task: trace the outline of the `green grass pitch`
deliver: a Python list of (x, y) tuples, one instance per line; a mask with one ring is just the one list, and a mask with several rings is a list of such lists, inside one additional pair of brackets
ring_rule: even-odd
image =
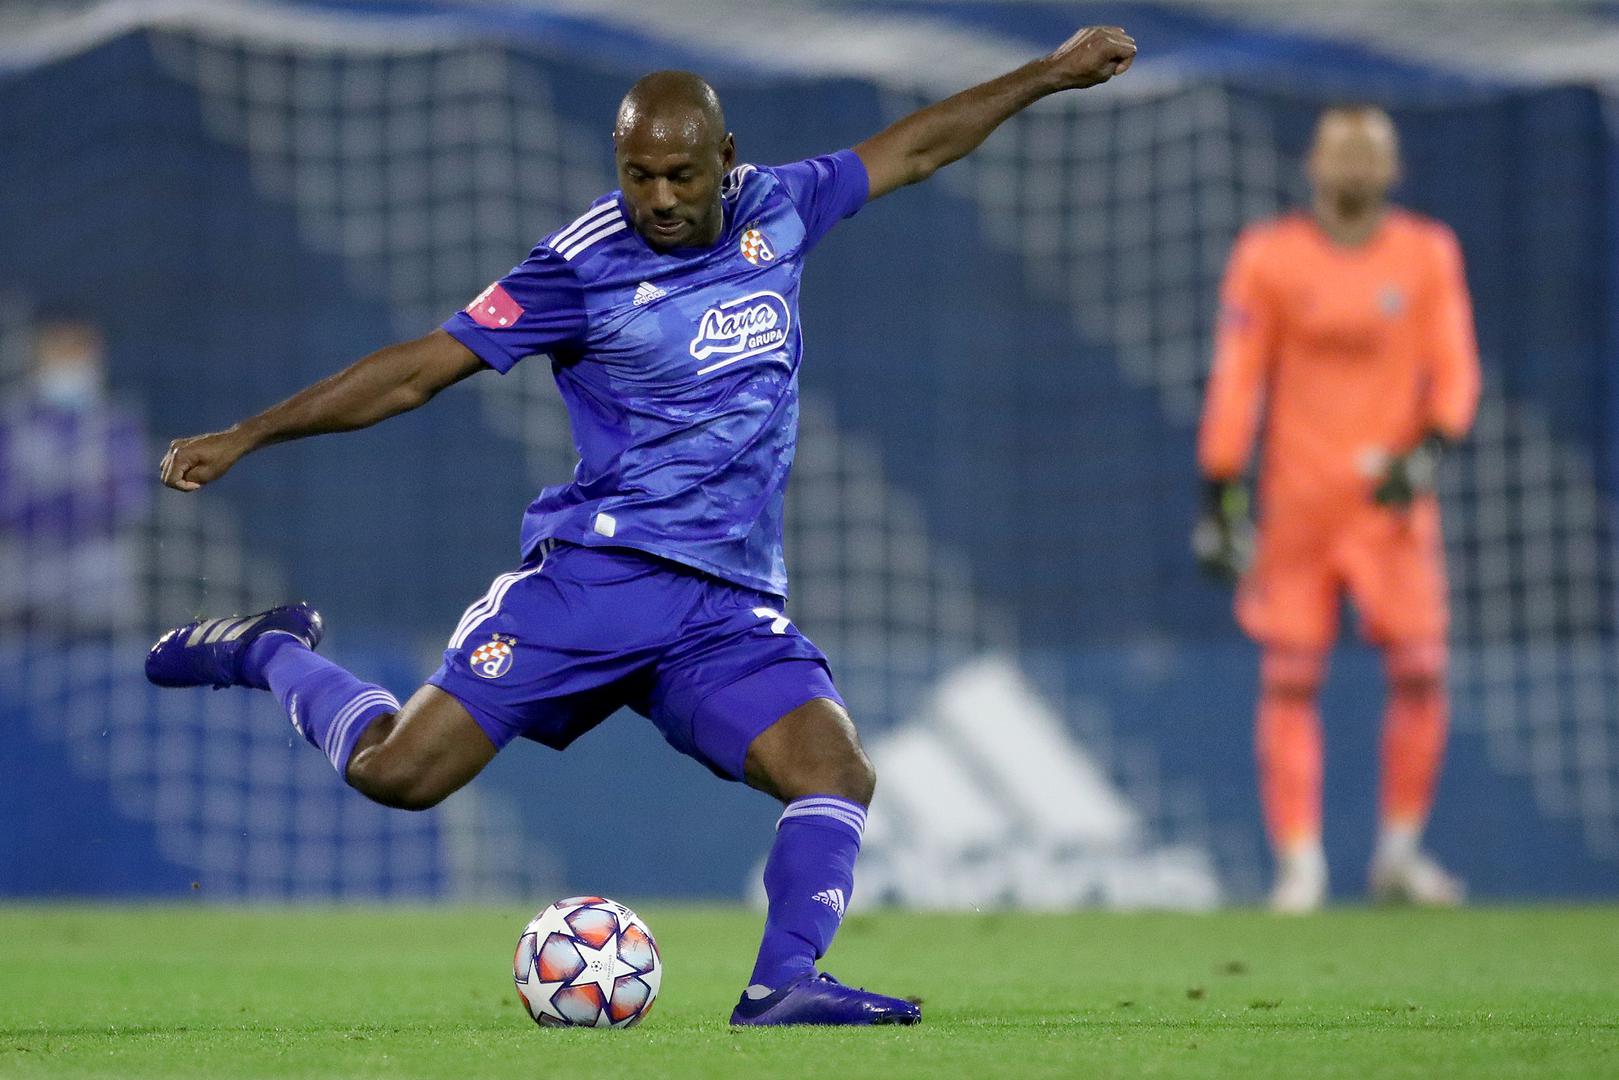
[(851, 917), (827, 966), (846, 980), (925, 999), (923, 1025), (910, 1029), (730, 1031), (725, 1021), (749, 962), (759, 916), (744, 910), (648, 906), (644, 912), (665, 954), (664, 992), (646, 1023), (634, 1031), (540, 1030), (525, 1017), (511, 986), (508, 960), (527, 910), (480, 908), (0, 908), (0, 1077), (363, 1077), (796, 1078), (1215, 1076), (1264, 1077), (1619, 1076), (1619, 909), (1480, 909), (1452, 913), (1346, 910), (1296, 920), (1243, 911), (1208, 915), (928, 915), (893, 912)]

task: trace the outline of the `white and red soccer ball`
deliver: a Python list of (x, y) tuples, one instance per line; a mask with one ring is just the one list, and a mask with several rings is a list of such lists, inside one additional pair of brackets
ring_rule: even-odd
[(517, 991), (530, 1016), (541, 1026), (632, 1027), (645, 1017), (656, 998), (661, 980), (661, 956), (648, 927), (631, 909), (603, 897), (589, 896), (563, 899), (540, 911), (522, 930), (514, 958), (514, 977)]

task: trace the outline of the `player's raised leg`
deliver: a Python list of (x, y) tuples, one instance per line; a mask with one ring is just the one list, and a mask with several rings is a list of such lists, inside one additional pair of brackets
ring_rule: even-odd
[(475, 777), (499, 751), (461, 702), (435, 685), (422, 686), (396, 713), (377, 716), (357, 740), (346, 770), (346, 781), (357, 790), (383, 805), (412, 810), (432, 807)]
[(1318, 699), (1325, 667), (1325, 652), (1313, 649), (1270, 646), (1264, 650), (1261, 667), (1261, 687), (1256, 726), (1256, 749), (1263, 814), (1277, 864), (1276, 880), (1270, 898), (1271, 909), (1292, 915), (1319, 909), (1326, 898), (1327, 874), (1321, 839), (1321, 818), (1323, 755)]
[(814, 967), (829, 948), (853, 893), (853, 873), (876, 776), (846, 711), (837, 701), (822, 696), (788, 712), (754, 739), (747, 752), (744, 778), (752, 786), (776, 797), (786, 804), (764, 872), (768, 908), (761, 948), (748, 986), (731, 1017), (732, 1024), (768, 1026), (794, 1024), (910, 1024), (920, 1020), (920, 1007), (910, 1002), (846, 986)]
[(1442, 639), (1403, 642), (1384, 646), (1384, 659), (1388, 685), (1388, 701), (1382, 740), (1382, 788), (1380, 804), (1380, 831), (1370, 873), (1371, 892), (1379, 900), (1451, 907), (1463, 901), (1464, 887), (1421, 849), (1421, 839), (1432, 805), (1442, 762), (1448, 724), (1448, 698), (1445, 683), (1447, 649)]
[(323, 619), (309, 604), (299, 604), (252, 615), (200, 620), (164, 633), (146, 657), (147, 678), (161, 687), (238, 686), (269, 690), (277, 696), (296, 730), (328, 756), (339, 776), (363, 794), (384, 805), (408, 809), (429, 808), (472, 779), (494, 755), (497, 750), (458, 700), (434, 686), (423, 686), (403, 707), (389, 691), (367, 682), (313, 651), (323, 637)]

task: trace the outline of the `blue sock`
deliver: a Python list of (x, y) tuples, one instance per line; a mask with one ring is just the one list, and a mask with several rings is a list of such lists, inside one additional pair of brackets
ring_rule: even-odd
[(815, 795), (790, 802), (777, 824), (777, 834), (763, 874), (768, 903), (764, 933), (750, 985), (775, 989), (814, 970), (815, 962), (827, 952), (852, 895), (853, 873), (867, 813), (860, 804), (834, 796)]
[(251, 644), (241, 661), (244, 682), (274, 692), (299, 734), (326, 754), (345, 783), (348, 760), (361, 734), (376, 716), (400, 711), (398, 699), (375, 684), (366, 683), (343, 668), (313, 652), (291, 634), (272, 631)]

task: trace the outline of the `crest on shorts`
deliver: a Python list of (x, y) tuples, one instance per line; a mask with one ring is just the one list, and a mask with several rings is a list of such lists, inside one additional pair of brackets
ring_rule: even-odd
[(513, 659), (513, 645), (517, 639), (510, 636), (494, 634), (489, 641), (475, 649), (470, 658), (470, 664), (474, 672), (480, 676), (489, 679), (499, 678), (510, 670)]
[(758, 266), (774, 260), (776, 256), (773, 248), (758, 227), (749, 227), (743, 234), (740, 241), (740, 252), (751, 265)]

